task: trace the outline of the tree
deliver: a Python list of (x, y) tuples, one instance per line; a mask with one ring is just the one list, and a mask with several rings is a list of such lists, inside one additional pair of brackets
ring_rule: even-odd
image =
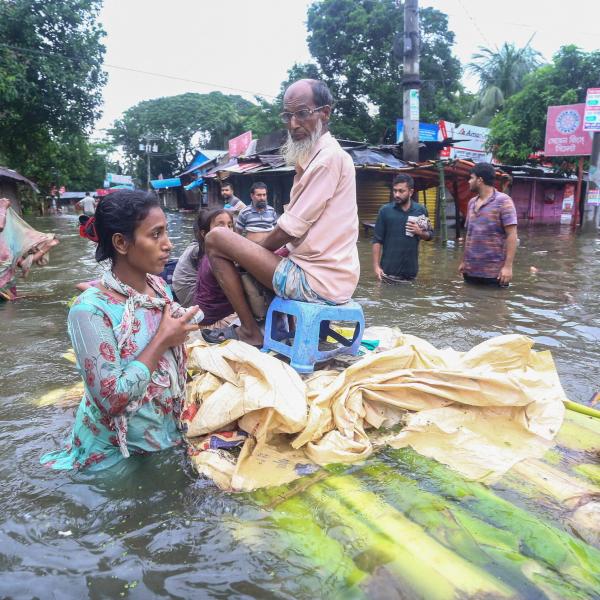
[(139, 142), (149, 136), (155, 139), (159, 150), (158, 155), (152, 158), (153, 174), (162, 173), (167, 176), (183, 170), (192, 158), (197, 147), (208, 147), (216, 149), (226, 148), (228, 140), (243, 132), (252, 122), (252, 118), (256, 118), (260, 108), (237, 95), (225, 95), (220, 92), (212, 92), (208, 94), (189, 93), (140, 102), (126, 111), (121, 119), (117, 120), (109, 132), (116, 144), (121, 146), (127, 158), (134, 167), (134, 173), (141, 181), (145, 181), (144, 166), (145, 152), (139, 150)]
[(468, 65), (468, 69), (478, 77), (480, 83), (479, 98), (475, 108), (475, 114), (469, 120), (473, 125), (488, 126), (495, 114), (500, 111), (506, 100), (521, 89), (525, 76), (534, 70), (542, 64), (541, 54), (530, 46), (531, 39), (523, 48), (517, 48), (514, 44), (505, 42), (500, 48), (494, 50), (484, 47), (480, 47), (480, 52), (473, 55), (473, 61)]
[(554, 55), (552, 64), (546, 65), (539, 68), (525, 78), (523, 89), (509, 98), (506, 102), (504, 108), (492, 121), (488, 142), (493, 148), (498, 159), (508, 163), (518, 164), (526, 161), (533, 152), (543, 150), (548, 106), (584, 102), (587, 88), (597, 86), (600, 69), (600, 51), (585, 53), (573, 45), (563, 47)]
[(47, 192), (54, 186), (58, 187), (65, 186), (67, 190), (82, 191), (88, 191), (101, 187), (107, 171), (114, 171), (117, 165), (110, 161), (110, 155), (115, 149), (107, 142), (90, 142), (86, 136), (79, 134), (74, 134), (69, 136), (62, 137), (59, 141), (48, 141), (42, 140), (43, 152), (36, 153), (23, 157), (21, 168), (23, 173), (35, 173), (33, 178), (41, 189)]
[(73, 144), (81, 149), (86, 133), (99, 115), (101, 92), (106, 76), (102, 69), (104, 47), (101, 42), (104, 32), (96, 21), (102, 0), (0, 0), (0, 150), (0, 160), (37, 181), (44, 188), (50, 184), (48, 165), (50, 156), (59, 159), (65, 152), (73, 159), (65, 163), (65, 179), (69, 178), (69, 172), (83, 169), (82, 157), (73, 155), (69, 146)]
[[(376, 142), (395, 142), (395, 120), (402, 116), (402, 44), (398, 32), (403, 32), (403, 11), (394, 0), (322, 0), (311, 5), (308, 10), (308, 46), (322, 76), (331, 88), (337, 102), (331, 129), (338, 137)], [(455, 36), (448, 28), (447, 16), (432, 8), (420, 9), (421, 45), (420, 71), (423, 82), (421, 90), (421, 121), (436, 121), (441, 118), (460, 121), (464, 115), (458, 110), (461, 106), (460, 63), (450, 52)]]

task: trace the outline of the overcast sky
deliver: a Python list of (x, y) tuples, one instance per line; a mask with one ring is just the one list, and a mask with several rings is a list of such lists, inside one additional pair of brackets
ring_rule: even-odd
[[(216, 89), (226, 93), (239, 93), (249, 99), (255, 94), (275, 96), (291, 64), (310, 60), (306, 39), (306, 11), (310, 0), (169, 0), (105, 0), (100, 19), (107, 33), (105, 65), (109, 78), (104, 91), (104, 115), (96, 126), (100, 130), (107, 127), (128, 108), (143, 100), (189, 92), (207, 93)], [(456, 35), (455, 55), (465, 64), (480, 45), (497, 47), (506, 41), (522, 46), (534, 35), (532, 45), (548, 59), (562, 44), (575, 43), (587, 51), (600, 49), (600, 34), (591, 32), (600, 21), (600, 2), (596, 0), (505, 0), (501, 3), (477, 0), (422, 0), (419, 5), (435, 7), (449, 15), (449, 25)], [(466, 86), (473, 87), (475, 82), (471, 79), (465, 79)]]

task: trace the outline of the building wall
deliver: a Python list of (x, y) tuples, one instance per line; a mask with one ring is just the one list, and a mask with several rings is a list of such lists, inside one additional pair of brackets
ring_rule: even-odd
[(171, 210), (176, 210), (178, 207), (178, 195), (176, 189), (166, 189), (162, 190), (159, 190), (159, 194), (161, 205), (164, 209)]
[[(357, 200), (359, 220), (362, 223), (375, 223), (380, 207), (392, 200), (392, 183), (395, 173), (357, 171)], [(431, 187), (425, 190), (420, 190), (415, 192), (413, 199), (427, 207), (432, 223), (435, 227), (438, 187)]]
[(393, 179), (393, 174), (362, 171), (356, 173), (358, 215), (360, 223), (374, 223), (377, 217), (380, 207), (391, 201), (391, 186)]
[(518, 218), (520, 222), (527, 221), (531, 223), (544, 224), (560, 223), (565, 182), (552, 182), (532, 180), (514, 180), (510, 194), (515, 204)]

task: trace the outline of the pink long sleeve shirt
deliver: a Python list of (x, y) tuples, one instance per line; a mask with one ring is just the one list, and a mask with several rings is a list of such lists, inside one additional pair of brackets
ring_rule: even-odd
[(360, 277), (360, 267), (357, 249), (359, 226), (357, 210), (355, 172), (352, 160), (328, 131), (320, 137), (306, 163), (297, 165), (290, 200), (278, 222), (279, 227), (296, 239), (287, 245), (290, 252), (289, 258), (304, 270), (311, 288), (323, 298), (338, 303), (347, 302), (352, 296)]

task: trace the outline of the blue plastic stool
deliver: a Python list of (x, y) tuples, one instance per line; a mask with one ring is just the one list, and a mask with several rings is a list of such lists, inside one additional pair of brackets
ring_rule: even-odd
[[(266, 318), (264, 343), (262, 349), (263, 353), (272, 350), (290, 358), (290, 364), (298, 373), (312, 373), (316, 363), (340, 354), (346, 354), (357, 355), (365, 326), (363, 310), (359, 304), (353, 301), (340, 305), (332, 305), (312, 303), (289, 300), (276, 296), (270, 304)], [(338, 334), (336, 338), (343, 338), (345, 342), (337, 348), (324, 351), (319, 351), (319, 343), (322, 331), (322, 321), (350, 321), (356, 323), (354, 334), (352, 338), (348, 339)], [(292, 346), (273, 339), (273, 316), (275, 312), (296, 317), (296, 328)]]

